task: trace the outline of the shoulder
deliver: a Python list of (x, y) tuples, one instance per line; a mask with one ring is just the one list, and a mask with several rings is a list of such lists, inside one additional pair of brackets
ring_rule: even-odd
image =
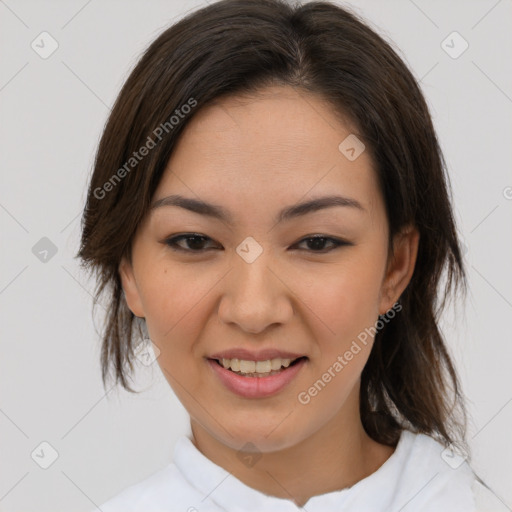
[(498, 497), (498, 496), (479, 479), (475, 477), (472, 487), (476, 507), (475, 512), (509, 512), (510, 510)]
[(201, 499), (197, 492), (182, 475), (174, 463), (170, 463), (145, 479), (126, 488), (98, 507), (103, 512), (132, 512), (144, 510), (144, 512), (160, 512), (171, 510), (170, 506), (186, 511), (189, 506)]
[(449, 510), (453, 512), (476, 512), (473, 485), (475, 481), (475, 476), (464, 455), (450, 447), (446, 447), (435, 439), (424, 434), (419, 434), (404, 430), (396, 450), (397, 458), (397, 474), (393, 504), (399, 508), (408, 504), (418, 511)]
[(430, 510), (431, 503), (439, 499), (439, 504), (449, 504), (452, 511), (477, 512), (509, 512), (510, 510), (496, 494), (477, 476), (461, 452), (445, 446), (431, 437), (423, 434), (414, 434), (408, 431), (404, 431), (402, 445), (403, 467), (403, 483), (410, 483), (412, 478), (419, 484), (425, 480), (425, 487), (421, 487), (420, 492), (413, 498), (418, 510), (423, 510), (420, 505), (424, 500), (426, 510)]

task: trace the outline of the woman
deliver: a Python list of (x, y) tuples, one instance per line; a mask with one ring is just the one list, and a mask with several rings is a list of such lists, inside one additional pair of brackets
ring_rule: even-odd
[[(354, 510), (477, 511), (482, 487), (469, 466), (464, 441), (465, 414), (456, 373), (438, 327), (439, 316), (451, 291), (466, 284), (444, 163), (426, 103), (413, 76), (388, 44), (353, 14), (331, 3), (313, 2), (294, 7), (283, 1), (223, 0), (196, 11), (169, 28), (151, 44), (124, 85), (108, 121), (99, 146), (84, 213), (80, 258), (99, 277), (98, 295), (107, 294), (109, 306), (103, 339), (102, 362), (104, 384), (113, 369), (115, 381), (131, 392), (128, 380), (139, 339), (147, 330), (163, 374), (190, 415), (191, 434), (178, 440), (172, 464), (101, 505), (101, 511), (226, 510)], [(439, 284), (444, 269), (447, 277), (444, 289)]]

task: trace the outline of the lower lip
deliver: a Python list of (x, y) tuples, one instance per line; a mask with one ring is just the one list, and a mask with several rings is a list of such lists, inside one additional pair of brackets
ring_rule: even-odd
[(208, 363), (225, 387), (237, 395), (247, 398), (263, 398), (276, 394), (286, 387), (297, 375), (308, 359), (302, 359), (293, 365), (281, 371), (280, 373), (265, 377), (249, 377), (241, 376), (221, 366), (216, 360), (208, 359)]

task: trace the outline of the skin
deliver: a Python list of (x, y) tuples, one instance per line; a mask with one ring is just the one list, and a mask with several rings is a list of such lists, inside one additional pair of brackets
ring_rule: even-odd
[[(366, 328), (370, 327), (393, 306), (412, 278), (420, 234), (410, 226), (394, 239), (395, 254), (392, 259), (388, 251), (388, 221), (369, 150), (350, 162), (337, 147), (355, 129), (340, 118), (322, 98), (290, 87), (272, 86), (250, 96), (226, 97), (200, 110), (188, 124), (173, 153), (154, 197), (155, 201), (175, 193), (221, 205), (233, 215), (233, 225), (171, 205), (152, 209), (139, 227), (132, 244), (132, 264), (123, 258), (119, 269), (127, 303), (134, 315), (145, 318), (151, 339), (161, 351), (158, 362), (168, 382), (189, 413), (195, 446), (207, 457), (246, 484), (269, 495), (290, 499), (301, 507), (313, 496), (349, 487), (377, 470), (393, 454), (394, 448), (377, 443), (365, 433), (359, 415), (360, 376), (369, 355), (373, 338), (306, 406), (297, 401), (298, 393), (308, 390)], [(242, 398), (227, 390), (208, 366), (206, 356), (233, 347), (256, 349), (274, 347), (306, 355), (309, 359), (294, 380), (275, 396), (257, 399)], [(355, 199), (365, 208), (332, 207), (277, 224), (274, 218), (280, 209), (302, 201), (335, 193)], [(236, 253), (237, 246), (250, 235), (262, 246), (263, 253), (250, 265)], [(182, 240), (178, 244), (190, 253), (173, 251), (164, 241), (172, 235), (193, 232), (209, 237), (203, 244)], [(246, 465), (239, 457), (241, 447), (250, 441), (261, 456), (254, 465)], [(327, 240), (319, 249), (304, 240), (318, 234), (351, 242), (337, 248)]]

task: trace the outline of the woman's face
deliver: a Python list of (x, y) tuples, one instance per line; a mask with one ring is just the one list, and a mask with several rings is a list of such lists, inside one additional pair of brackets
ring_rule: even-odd
[[(150, 337), (160, 351), (158, 362), (169, 383), (197, 426), (217, 440), (236, 450), (250, 441), (262, 452), (288, 448), (324, 430), (328, 425), (359, 421), (358, 399), (360, 374), (369, 356), (378, 315), (390, 310), (411, 277), (415, 258), (414, 245), (400, 244), (395, 264), (388, 266), (388, 228), (384, 205), (369, 154), (351, 138), (343, 142), (352, 132), (320, 98), (286, 87), (270, 87), (254, 97), (229, 97), (199, 111), (185, 129), (154, 196), (153, 207), (137, 231), (133, 244), (132, 265), (123, 260), (120, 270), (127, 301), (135, 315), (145, 317)], [(242, 359), (241, 370), (261, 371), (287, 364), (280, 359), (304, 357), (299, 363), (268, 377), (241, 376), (215, 362), (221, 352), (244, 349), (246, 353), (224, 354), (227, 363), (238, 369), (235, 359)], [(216, 206), (188, 209), (166, 198), (178, 196)], [(336, 206), (297, 208), (303, 203), (339, 195)], [(224, 219), (211, 212), (225, 214)]]

